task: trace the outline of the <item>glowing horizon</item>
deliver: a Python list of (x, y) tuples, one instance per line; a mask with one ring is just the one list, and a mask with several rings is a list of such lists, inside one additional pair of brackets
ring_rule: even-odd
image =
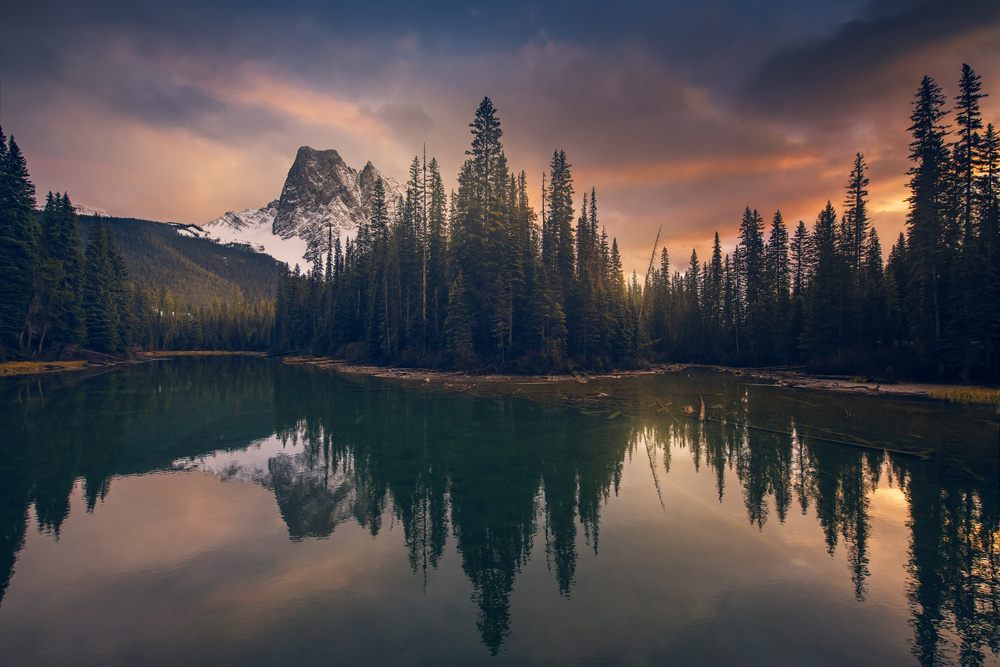
[(468, 12), (444, 5), (321, 9), (293, 4), (281, 13), (251, 1), (235, 12), (224, 4), (179, 2), (167, 8), (106, 9), (15, 7), (0, 54), (4, 84), (3, 131), (16, 137), (42, 200), (46, 191), (68, 191), (73, 201), (120, 216), (202, 224), (230, 210), (261, 207), (277, 196), (299, 145), (335, 149), (356, 169), (370, 161), (384, 173), (404, 182), (409, 161), (424, 149), (438, 160), (450, 191), (470, 140), (467, 126), (481, 97), (490, 95), (499, 111), (510, 168), (527, 172), (537, 210), (541, 177), (555, 148), (567, 151), (578, 199), (596, 187), (600, 221), (621, 246), (626, 272), (645, 272), (653, 239), (660, 224), (674, 267), (684, 267), (692, 247), (706, 260), (716, 230), (724, 241), (733, 239), (744, 207), (756, 208), (768, 222), (778, 208), (791, 228), (801, 219), (810, 226), (828, 199), (840, 210), (854, 154), (863, 152), (869, 165), (870, 207), (886, 253), (904, 225), (911, 97), (925, 73), (941, 85), (951, 107), (963, 61), (983, 78), (983, 121), (1000, 124), (1000, 53), (993, 46), (1000, 31), (1000, 7), (985, 2), (884, 4), (875, 0), (818, 8), (767, 4), (751, 9), (732, 2), (723, 16), (694, 6), (653, 7), (628, 3), (576, 12), (570, 5), (527, 3)]

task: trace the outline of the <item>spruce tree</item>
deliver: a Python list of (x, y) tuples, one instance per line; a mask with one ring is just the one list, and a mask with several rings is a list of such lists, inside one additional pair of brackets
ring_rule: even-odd
[(609, 281), (609, 292), (610, 310), (613, 318), (616, 323), (612, 348), (614, 360), (622, 362), (629, 360), (632, 351), (630, 343), (633, 337), (632, 324), (628, 311), (627, 292), (620, 253), (616, 239), (612, 239), (608, 275)]
[(24, 337), (25, 325), (32, 294), (36, 231), (34, 218), (35, 198), (35, 189), (29, 178), (26, 162), (13, 137), (8, 141), (0, 128), (0, 275), (3, 279), (0, 283), (0, 360), (20, 358), (24, 355)]
[(867, 201), (869, 180), (865, 174), (867, 167), (863, 154), (859, 152), (856, 156), (846, 189), (845, 206), (846, 233), (845, 244), (847, 259), (854, 276), (859, 276), (865, 257), (865, 243), (867, 239), (870, 222), (868, 215)]
[(708, 272), (704, 287), (703, 309), (705, 345), (709, 360), (713, 363), (722, 363), (723, 351), (722, 343), (723, 337), (723, 323), (725, 274), (720, 239), (717, 231), (714, 238), (712, 255), (708, 268)]
[(550, 176), (547, 200), (550, 238), (546, 241), (543, 237), (543, 257), (557, 282), (557, 286), (562, 294), (566, 294), (572, 285), (574, 277), (574, 242), (572, 226), (573, 212), (572, 200), (573, 190), (571, 171), (564, 151), (555, 151), (550, 166)]
[(845, 281), (848, 277), (848, 266), (838, 243), (837, 232), (837, 214), (829, 201), (817, 219), (812, 236), (813, 259), (815, 268), (806, 296), (804, 343), (808, 351), (814, 358), (826, 362), (834, 359), (842, 349), (844, 338), (845, 297), (843, 287)]
[(978, 361), (980, 365), (984, 359), (975, 359), (987, 336), (985, 319), (979, 315), (975, 301), (986, 278), (987, 270), (978, 236), (979, 231), (976, 218), (976, 176), (982, 162), (980, 129), (983, 125), (978, 101), (988, 95), (981, 92), (980, 78), (968, 65), (964, 63), (960, 83), (960, 93), (956, 98), (956, 123), (958, 127), (957, 139), (953, 145), (953, 173), (957, 214), (956, 231), (961, 243), (960, 257), (949, 285), (949, 314), (945, 337), (948, 358), (957, 365), (961, 378), (967, 382), (972, 365)]
[(789, 338), (788, 326), (791, 303), (791, 290), (788, 234), (780, 210), (773, 215), (768, 241), (765, 246), (765, 254), (764, 265), (765, 277), (764, 281), (766, 297), (765, 308), (765, 328), (768, 339), (766, 348), (768, 354), (778, 356), (785, 364), (793, 355), (793, 346)]
[(810, 255), (811, 241), (808, 230), (804, 222), (800, 220), (790, 244), (791, 280), (792, 298), (800, 296), (805, 286), (809, 276), (811, 265), (811, 259)]
[[(1000, 298), (1000, 139), (992, 124), (988, 124), (983, 138), (981, 171), (976, 183), (977, 207), (977, 216), (979, 223), (978, 254), (984, 267), (975, 294), (975, 302), (979, 304), (996, 304)], [(1000, 309), (986, 307), (982, 315), (986, 348), (985, 370), (989, 379), (996, 381), (1000, 376)]]
[(444, 325), (447, 349), (457, 364), (464, 365), (472, 363), (475, 359), (473, 343), (472, 321), (466, 299), (466, 291), (463, 273), (459, 272), (449, 289), (447, 313)]
[(944, 288), (952, 258), (946, 243), (950, 223), (948, 205), (948, 152), (945, 145), (946, 129), (941, 122), (947, 112), (943, 108), (945, 100), (940, 88), (930, 77), (925, 76), (916, 94), (909, 131), (912, 135), (910, 158), (915, 164), (909, 171), (910, 183), (907, 248), (910, 267), (908, 310), (912, 313), (913, 336), (920, 354), (925, 361), (940, 360), (943, 327), (947, 316), (944, 300)]
[(687, 358), (697, 359), (702, 347), (701, 332), (701, 325), (700, 271), (700, 266), (696, 250), (692, 249), (688, 267), (683, 279), (682, 286), (683, 291), (681, 295), (683, 348)]
[(763, 313), (763, 295), (764, 259), (763, 220), (759, 213), (746, 207), (740, 226), (738, 252), (742, 294), (745, 306), (745, 323), (744, 334), (750, 345), (750, 350), (755, 362), (759, 362), (762, 351)]
[(430, 350), (440, 349), (443, 345), (443, 325), (447, 306), (448, 286), (446, 272), (447, 264), (446, 249), (446, 195), (437, 160), (433, 156), (428, 166), (429, 172), (427, 186), (428, 190), (427, 239), (427, 287), (429, 303), (429, 316), (431, 323), (429, 329), (428, 346)]
[(956, 105), (956, 123), (959, 129), (953, 151), (959, 196), (959, 221), (966, 246), (974, 246), (976, 196), (975, 179), (982, 160), (980, 155), (981, 145), (981, 138), (978, 131), (983, 128), (981, 113), (979, 107), (979, 101), (989, 95), (981, 92), (981, 79), (968, 64), (963, 64), (959, 95), (955, 97)]
[(115, 298), (115, 269), (111, 257), (108, 238), (110, 234), (106, 229), (101, 219), (97, 216), (91, 229), (85, 254), (85, 267), (82, 303), (88, 347), (103, 352), (112, 352), (118, 349), (120, 343)]
[(29, 340), (36, 332), (38, 336), (37, 351), (41, 352), (47, 345), (55, 350), (82, 342), (84, 333), (80, 294), (83, 268), (83, 261), (77, 217), (67, 195), (49, 192), (43, 215), (33, 302), (29, 325)]
[(135, 302), (133, 285), (130, 280), (124, 255), (119, 247), (111, 228), (107, 228), (107, 241), (106, 246), (112, 278), (112, 292), (118, 350), (127, 350), (133, 343), (133, 339), (139, 323), (139, 314), (135, 310)]
[(509, 226), (508, 197), (509, 172), (501, 141), (502, 133), (496, 109), (489, 98), (484, 98), (470, 127), (473, 138), (468, 157), (460, 170), (458, 195), (453, 198), (450, 274), (455, 277), (460, 270), (463, 274), (473, 331), (473, 340), (477, 354), (488, 354), (495, 349), (495, 324), (502, 318), (501, 303), (495, 298), (498, 291), (506, 294), (508, 276), (503, 275), (503, 257), (506, 252)]
[(861, 317), (862, 344), (871, 350), (882, 343), (889, 318), (889, 300), (885, 285), (882, 249), (876, 229), (872, 227), (869, 231), (866, 247), (866, 255), (862, 266), (863, 278)]
[(364, 258), (365, 282), (368, 294), (365, 302), (367, 354), (375, 359), (388, 359), (394, 351), (394, 323), (389, 294), (389, 260), (390, 224), (388, 208), (385, 196), (384, 183), (378, 178), (373, 189), (372, 204), (372, 215), (368, 228)]
[(907, 305), (911, 301), (909, 296), (910, 288), (910, 267), (907, 255), (907, 241), (904, 233), (900, 232), (899, 236), (891, 248), (889, 253), (885, 271), (886, 291), (888, 301), (888, 321), (885, 326), (884, 340), (888, 343), (897, 343), (910, 340), (912, 328)]

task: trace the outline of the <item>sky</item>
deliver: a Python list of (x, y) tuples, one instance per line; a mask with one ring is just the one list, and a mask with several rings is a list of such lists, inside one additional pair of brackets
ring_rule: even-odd
[(574, 1), (443, 2), (197, 1), (52, 0), (42, 3), (6, 3), (0, 46), (0, 125), (19, 142), (38, 192), (67, 191), (72, 201), (119, 216), (202, 224), (230, 210), (261, 207), (277, 197), (299, 146), (336, 150), (356, 170), (370, 161), (385, 174), (404, 182), (410, 161), (424, 150), (438, 159), (450, 190), (471, 140), (468, 125), (484, 95), (498, 108), (509, 165), (527, 173), (537, 208), (543, 174), (555, 149), (567, 152), (579, 204), (584, 193), (596, 188), (599, 220), (622, 246), (625, 270), (644, 274), (659, 226), (674, 268), (684, 269), (693, 249), (706, 261), (715, 231), (731, 250), (744, 208), (758, 209), (768, 224), (777, 209), (792, 229), (802, 219), (810, 227), (829, 198), (840, 211), (855, 153), (863, 153), (869, 168), (870, 208), (885, 251), (905, 226), (910, 113), (914, 94), (924, 75), (934, 77), (952, 105), (963, 62), (983, 77), (983, 120), (1000, 125), (1000, 2), (985, 0), (914, 1), (906, 0), (704, 0), (700, 2)]

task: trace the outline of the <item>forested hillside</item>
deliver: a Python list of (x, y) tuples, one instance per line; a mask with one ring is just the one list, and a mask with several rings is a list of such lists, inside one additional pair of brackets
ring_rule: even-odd
[(113, 353), (139, 349), (267, 349), (273, 324), (272, 297), (278, 262), (245, 248), (221, 246), (208, 241), (178, 235), (172, 226), (140, 220), (90, 218), (80, 221), (66, 193), (48, 193), (43, 210), (36, 211), (35, 191), (28, 175), (27, 164), (12, 136), (11, 140), (0, 135), (0, 360), (75, 356), (90, 352)]
[[(130, 277), (135, 282), (158, 290), (162, 287), (171, 292), (178, 302), (195, 306), (210, 306), (216, 301), (228, 302), (273, 300), (280, 264), (270, 256), (241, 245), (221, 245), (209, 240), (178, 233), (176, 227), (168, 224), (130, 218), (102, 217), (103, 225), (112, 232), (124, 256)], [(85, 243), (93, 223), (92, 216), (79, 216), (82, 239)]]

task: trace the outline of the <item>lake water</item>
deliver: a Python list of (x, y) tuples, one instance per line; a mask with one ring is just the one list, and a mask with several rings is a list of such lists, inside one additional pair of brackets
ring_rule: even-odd
[(706, 369), (601, 381), (487, 386), (460, 392), (425, 382), (396, 383), (253, 358), (223, 357), (152, 362), (90, 377), (68, 374), (0, 381), (0, 665), (351, 664), (999, 664), (1000, 567), (997, 410), (922, 400), (789, 390)]

